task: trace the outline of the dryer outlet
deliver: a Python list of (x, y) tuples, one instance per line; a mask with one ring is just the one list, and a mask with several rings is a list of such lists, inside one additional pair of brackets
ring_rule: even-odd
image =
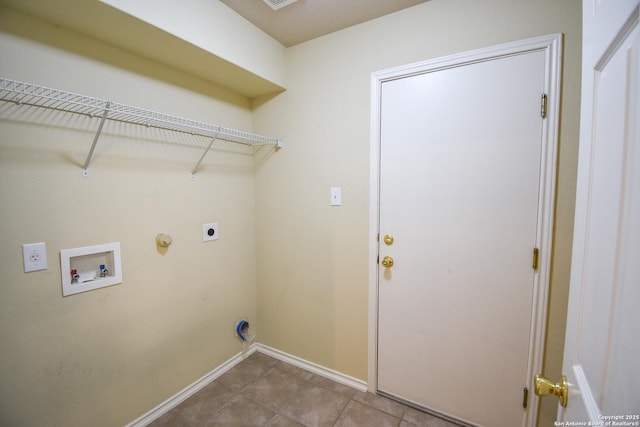
[(219, 235), (219, 232), (218, 223), (209, 223), (207, 224), (203, 224), (202, 234), (203, 236), (203, 242), (211, 241), (213, 240), (217, 240)]

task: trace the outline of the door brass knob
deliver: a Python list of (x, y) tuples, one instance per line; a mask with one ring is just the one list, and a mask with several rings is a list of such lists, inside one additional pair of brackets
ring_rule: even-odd
[(393, 258), (389, 256), (385, 256), (382, 260), (381, 263), (385, 268), (389, 268), (393, 266), (394, 264), (394, 260)]
[(566, 376), (562, 376), (560, 383), (554, 383), (550, 380), (544, 377), (539, 374), (535, 375), (535, 391), (536, 395), (540, 396), (544, 396), (554, 394), (560, 399), (560, 403), (562, 407), (566, 407), (568, 402), (568, 398), (569, 388)]

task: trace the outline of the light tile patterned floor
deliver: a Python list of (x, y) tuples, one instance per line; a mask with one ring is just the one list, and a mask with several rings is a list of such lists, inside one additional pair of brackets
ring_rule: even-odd
[(437, 427), (455, 427), (455, 425), (375, 394), (362, 392), (329, 380), (260, 353), (255, 353), (172, 410), (153, 422), (150, 427), (259, 426), (305, 426), (309, 427), (322, 426), (410, 427), (414, 426)]

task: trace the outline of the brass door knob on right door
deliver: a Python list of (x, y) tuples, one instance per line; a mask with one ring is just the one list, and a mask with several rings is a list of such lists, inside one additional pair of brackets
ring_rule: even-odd
[(566, 407), (568, 402), (569, 387), (566, 375), (562, 377), (560, 383), (555, 383), (547, 378), (539, 374), (535, 375), (535, 392), (537, 396), (556, 395), (560, 400), (561, 407)]
[(381, 263), (383, 267), (388, 268), (392, 267), (394, 264), (394, 260), (393, 258), (389, 256), (385, 256), (382, 260)]

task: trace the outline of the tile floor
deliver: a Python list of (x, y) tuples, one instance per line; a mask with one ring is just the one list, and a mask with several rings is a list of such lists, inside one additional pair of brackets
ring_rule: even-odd
[(256, 352), (188, 399), (152, 423), (149, 427), (256, 426), (323, 426), (410, 427), (414, 426), (437, 427), (455, 427), (455, 425), (375, 394), (362, 392), (327, 379), (260, 353)]

